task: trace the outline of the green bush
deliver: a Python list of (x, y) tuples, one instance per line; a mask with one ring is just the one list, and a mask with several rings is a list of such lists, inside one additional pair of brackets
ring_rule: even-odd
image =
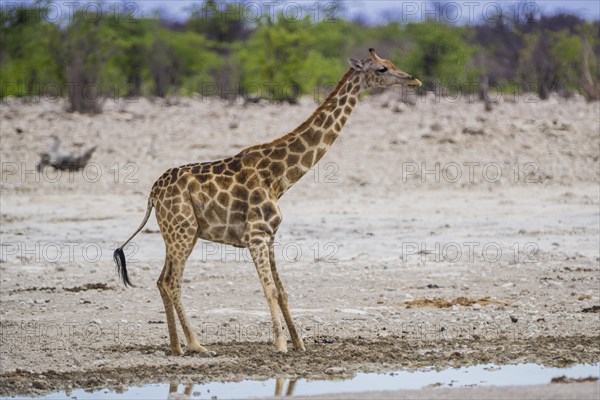
[(439, 84), (443, 87), (449, 87), (458, 90), (467, 90), (472, 83), (477, 83), (482, 71), (473, 64), (472, 60), (479, 50), (477, 46), (470, 44), (472, 40), (472, 33), (468, 27), (457, 27), (431, 21), (420, 23), (409, 23), (406, 28), (406, 38), (409, 42), (408, 49), (405, 55), (396, 55), (392, 59), (401, 63), (407, 71), (416, 76), (429, 87)]
[(329, 49), (322, 52), (323, 46), (316, 45), (320, 39), (314, 33), (315, 28), (320, 24), (312, 25), (308, 17), (302, 20), (291, 20), (280, 17), (275, 21), (269, 21), (260, 24), (245, 45), (238, 47), (236, 55), (242, 67), (241, 78), (242, 90), (249, 95), (258, 96), (276, 101), (285, 100), (294, 102), (300, 94), (310, 93), (320, 88), (329, 85), (339, 79), (345, 68), (340, 62), (339, 55), (334, 53)]
[[(18, 8), (15, 13), (10, 13), (0, 6), (0, 80), (2, 84), (0, 88), (0, 97), (11, 96), (27, 96), (54, 95), (60, 92), (65, 82), (64, 71), (57, 56), (61, 48), (61, 34), (58, 26), (49, 22), (44, 18), (46, 9), (40, 5), (37, 9)], [(43, 93), (50, 90), (54, 93)]]
[(420, 23), (401, 24), (392, 22), (377, 26), (367, 26), (339, 19), (312, 21), (310, 16), (297, 20), (280, 15), (254, 22), (244, 21), (238, 9), (242, 5), (207, 0), (202, 7), (191, 11), (185, 23), (166, 22), (158, 16), (139, 18), (116, 18), (106, 9), (101, 18), (91, 19), (78, 10), (69, 19), (56, 24), (44, 17), (49, 0), (39, 0), (34, 3), (23, 3), (14, 12), (7, 7), (0, 8), (0, 81), (0, 96), (35, 96), (50, 90), (69, 98), (71, 111), (100, 112), (102, 98), (90, 99), (75, 90), (75, 83), (80, 88), (95, 87), (104, 97), (189, 95), (196, 93), (229, 97), (242, 94), (279, 101), (295, 101), (299, 95), (321, 95), (339, 80), (348, 67), (345, 60), (349, 57), (368, 57), (367, 48), (374, 47), (382, 57), (391, 59), (401, 68), (422, 80), (426, 89), (460, 91), (471, 91), (484, 74), (488, 77), (492, 90), (537, 90), (543, 98), (551, 91), (583, 92), (589, 100), (600, 98), (600, 73), (598, 67), (600, 56), (599, 22), (585, 22), (575, 16), (563, 15), (541, 19), (535, 24), (502, 21), (472, 26), (455, 26), (430, 20)]

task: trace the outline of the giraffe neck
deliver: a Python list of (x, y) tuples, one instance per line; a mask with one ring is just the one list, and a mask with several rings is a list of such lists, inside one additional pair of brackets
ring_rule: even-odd
[(268, 145), (275, 151), (282, 149), (287, 150), (287, 156), (283, 161), (285, 168), (274, 177), (272, 188), (273, 195), (278, 198), (282, 195), (317, 163), (331, 146), (338, 136), (357, 103), (359, 94), (364, 88), (363, 77), (351, 68), (342, 78), (333, 91), (308, 119), (292, 132)]

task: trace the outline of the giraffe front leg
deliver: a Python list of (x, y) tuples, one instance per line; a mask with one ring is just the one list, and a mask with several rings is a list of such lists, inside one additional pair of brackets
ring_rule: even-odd
[(289, 312), (288, 297), (282, 282), (276, 269), (274, 247), (274, 241), (272, 240), (269, 246), (269, 259), (271, 272), (278, 292), (278, 303), (280, 307), (290, 334), (294, 348), (297, 350), (305, 351), (305, 347), (303, 341), (296, 328), (290, 310)]
[(271, 271), (269, 259), (269, 239), (262, 237), (250, 239), (248, 247), (253, 259), (261, 282), (268, 305), (271, 316), (273, 327), (276, 347), (278, 352), (287, 353), (287, 344), (283, 332), (279, 315), (278, 292)]

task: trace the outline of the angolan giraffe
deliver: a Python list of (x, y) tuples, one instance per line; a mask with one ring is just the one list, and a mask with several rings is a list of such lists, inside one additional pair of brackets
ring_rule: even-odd
[(419, 80), (402, 71), (389, 61), (379, 58), (373, 49), (369, 49), (370, 57), (363, 60), (349, 59), (350, 67), (333, 91), (309, 118), (292, 132), (271, 142), (247, 148), (235, 156), (216, 161), (190, 164), (169, 169), (157, 180), (151, 189), (143, 222), (137, 230), (114, 254), (120, 278), (126, 286), (131, 284), (128, 276), (123, 248), (145, 225), (154, 206), (158, 224), (166, 246), (166, 257), (163, 269), (157, 283), (165, 308), (172, 353), (183, 354), (178, 337), (175, 316), (177, 312), (190, 351), (210, 354), (197, 340), (187, 319), (181, 299), (181, 288), (184, 266), (198, 239), (206, 240), (248, 249), (256, 267), (267, 301), (273, 325), (275, 345), (278, 352), (287, 352), (287, 344), (283, 334), (279, 311), (283, 314), (295, 350), (306, 350), (295, 326), (289, 309), (287, 295), (275, 266), (274, 237), (282, 220), (278, 199), (314, 165), (318, 162), (336, 139), (356, 104), (360, 93), (366, 88), (398, 85), (418, 87), (422, 85)]

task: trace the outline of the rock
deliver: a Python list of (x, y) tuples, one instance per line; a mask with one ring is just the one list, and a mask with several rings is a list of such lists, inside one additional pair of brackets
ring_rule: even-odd
[(405, 111), (406, 110), (406, 106), (402, 103), (397, 103), (392, 109), (393, 112), (396, 113), (401, 113)]
[(442, 125), (436, 122), (431, 125), (430, 128), (433, 131), (441, 131), (442, 129)]
[(474, 135), (484, 135), (485, 133), (485, 131), (481, 128), (464, 127), (462, 131), (463, 134)]
[(345, 373), (346, 373), (346, 369), (342, 367), (329, 367), (331, 368), (327, 368), (324, 372), (328, 375), (341, 375)]
[(33, 388), (43, 390), (47, 388), (47, 383), (42, 380), (34, 380), (32, 384)]
[(60, 146), (61, 142), (59, 137), (53, 136), (54, 142), (52, 147), (49, 151), (40, 154), (41, 159), (36, 168), (38, 172), (42, 172), (45, 167), (50, 166), (57, 170), (78, 171), (85, 167), (96, 149), (96, 145), (90, 148), (79, 156), (62, 154), (60, 151)]

